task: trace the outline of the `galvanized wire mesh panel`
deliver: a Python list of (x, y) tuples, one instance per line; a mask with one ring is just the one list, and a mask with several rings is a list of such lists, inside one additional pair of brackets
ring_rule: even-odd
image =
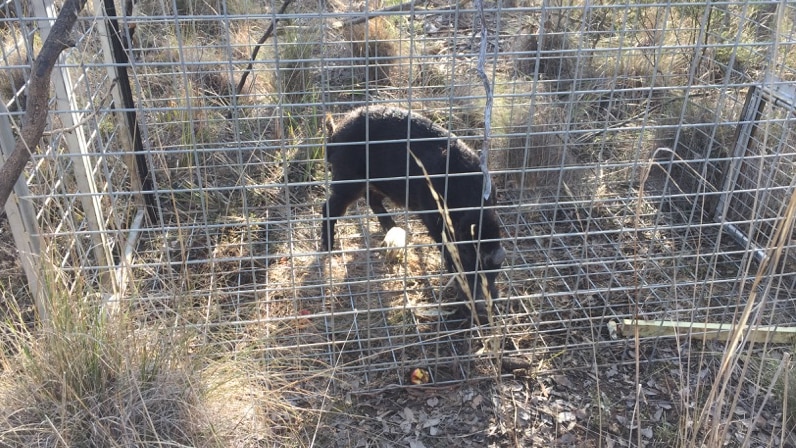
[[(124, 152), (119, 149), (118, 137), (120, 130), (112, 114), (111, 81), (105, 70), (98, 25), (102, 23), (94, 20), (79, 20), (74, 30), (74, 46), (62, 55), (52, 77), (51, 114), (42, 144), (37, 148), (31, 148), (32, 162), (25, 176), (30, 192), (22, 201), (34, 211), (38, 227), (14, 230), (19, 233), (42, 239), (46, 248), (35, 256), (52, 263), (64, 274), (63, 280), (73, 289), (74, 284), (105, 282), (111, 294), (113, 287), (109, 276), (118, 261), (129, 220), (135, 212), (135, 196), (129, 190), (130, 174), (122, 159)], [(2, 99), (8, 112), (3, 118), (10, 125), (19, 129), (28, 93), (25, 87), (28, 71), (43, 39), (47, 37), (58, 10), (50, 2), (29, 3), (9, 1), (2, 5), (3, 48)], [(3, 141), (4, 148), (12, 149), (14, 141)]]
[[(792, 108), (779, 108), (772, 102), (752, 120), (741, 115), (747, 92), (772, 76), (784, 83), (794, 80), (794, 5), (782, 3), (562, 5), (515, 2), (487, 5), (484, 18), (489, 30), (485, 65), (494, 95), (489, 162), (497, 190), (497, 210), (509, 256), (499, 277), (494, 320), (476, 331), (453, 312), (460, 305), (438, 250), (415, 215), (396, 207), (397, 222), (409, 231), (411, 244), (402, 263), (389, 264), (380, 243), (385, 233), (363, 200), (353, 205), (337, 227), (338, 246), (329, 254), (320, 248), (321, 211), (331, 182), (324, 156), (324, 119), (362, 105), (392, 104), (418, 111), (477, 150), (483, 148), (485, 89), (476, 72), (480, 42), (477, 9), (434, 2), (400, 8), (340, 2), (294, 5), (276, 16), (276, 6), (241, 2), (140, 2), (120, 19), (140, 128), (147, 151), (160, 223), (146, 228), (137, 244), (126, 302), (145, 322), (194, 330), (204, 346), (261, 352), (267, 366), (305, 379), (307, 372), (326, 372), (354, 390), (406, 385), (408, 371), (424, 366), (438, 384), (494, 376), (492, 341), (499, 341), (502, 355), (522, 358), (543, 370), (631, 364), (625, 340), (612, 338), (611, 324), (627, 319), (732, 323), (746, 302), (758, 265), (754, 253), (766, 248), (792, 191)], [(98, 193), (108, 229), (130, 229), (134, 195), (116, 138), (93, 17), (85, 17), (78, 45), (67, 56), (88, 146), (90, 171), (102, 187)], [(101, 268), (87, 253), (92, 232), (80, 218), (79, 193), (71, 180), (74, 158), (64, 153), (59, 131), (49, 135), (50, 153), (38, 157), (28, 176), (44, 231), (52, 237), (64, 269)], [(788, 260), (758, 286), (768, 299), (758, 322), (791, 326), (796, 320)], [(681, 355), (662, 339), (649, 339), (640, 353), (645, 361), (677, 361)], [(734, 151), (742, 128), (758, 129), (742, 153)], [(241, 92), (235, 92), (255, 47), (260, 49)], [(277, 31), (259, 48), (256, 40), (278, 19)], [(113, 251), (125, 235), (106, 231)], [(739, 244), (729, 223), (748, 237), (750, 244)], [(19, 67), (9, 63), (0, 72), (11, 77)]]
[[(793, 145), (793, 113), (796, 97), (790, 84), (769, 80), (772, 82), (750, 90), (745, 108), (749, 120), (740, 125), (738, 131), (738, 140), (728, 172), (726, 193), (723, 197), (718, 210), (719, 218), (733, 227), (742, 245), (761, 248), (770, 246), (777, 225), (783, 220), (793, 187), (794, 150)], [(766, 255), (760, 250), (758, 259)], [(757, 219), (749, 220), (750, 215)]]

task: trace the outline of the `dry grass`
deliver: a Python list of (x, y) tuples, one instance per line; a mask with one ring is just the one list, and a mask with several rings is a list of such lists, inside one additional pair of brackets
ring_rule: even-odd
[[(236, 129), (225, 117), (235, 79), (225, 59), (246, 60), (261, 29), (248, 22), (223, 25), (213, 18), (220, 4), (177, 2), (176, 11), (209, 16), (175, 29), (161, 23), (139, 26), (141, 66), (151, 70), (136, 77), (147, 112), (155, 168), (163, 187), (164, 216), (171, 229), (142, 239), (129, 311), (104, 318), (91, 291), (64, 291), (56, 280), (48, 284), (54, 321), (32, 329), (27, 307), (5, 307), (1, 336), (5, 349), (0, 357), (0, 446), (134, 446), (165, 444), (181, 446), (331, 446), (333, 429), (326, 426), (330, 403), (345, 415), (346, 401), (328, 394), (329, 383), (354, 391), (368, 374), (368, 387), (387, 387), (396, 384), (396, 358), (408, 365), (430, 353), (445, 361), (434, 364), (434, 379), (460, 381), (456, 368), (483, 340), (461, 338), (445, 346), (437, 338), (446, 323), (431, 317), (450, 277), (440, 274), (439, 255), (415, 220), (403, 224), (413, 233), (407, 259), (397, 267), (385, 263), (378, 248), (381, 233), (361, 202), (351, 210), (367, 217), (338, 225), (342, 252), (329, 256), (317, 256), (317, 216), (325, 191), (318, 103), (370, 99), (406, 101), (405, 85), (412, 85), (413, 105), (462, 135), (480, 135), (483, 124), (482, 89), (472, 71), (472, 61), (446, 59), (448, 53), (470, 51), (464, 35), (473, 22), (463, 13), (457, 29), (440, 19), (433, 39), (410, 51), (401, 19), (376, 18), (364, 24), (329, 31), (315, 18), (296, 20), (279, 33), (279, 65), (269, 63), (236, 100)], [(497, 128), (514, 136), (494, 142), (496, 165), (506, 173), (503, 194), (524, 193), (506, 221), (531, 223), (511, 229), (520, 268), (508, 269), (505, 283), (518, 297), (500, 325), (523, 330), (506, 337), (506, 348), (533, 352), (539, 365), (526, 373), (541, 383), (535, 372), (611, 363), (633, 351), (642, 366), (609, 376), (595, 367), (596, 388), (577, 392), (592, 399), (583, 408), (601, 417), (582, 422), (590, 434), (638, 434), (615, 424), (627, 402), (643, 410), (633, 418), (651, 424), (655, 399), (632, 395), (652, 382), (665, 384), (674, 408), (656, 428), (656, 438), (684, 447), (703, 440), (720, 445), (724, 423), (714, 418), (695, 419), (718, 406), (725, 417), (739, 409), (779, 422), (779, 438), (787, 440), (796, 407), (790, 363), (773, 349), (737, 355), (709, 345), (660, 343), (655, 349), (680, 357), (680, 363), (642, 364), (650, 355), (642, 341), (635, 348), (598, 346), (602, 324), (614, 314), (633, 314), (638, 303), (650, 317), (707, 319), (715, 316), (692, 313), (695, 308), (737, 307), (746, 299), (707, 266), (681, 266), (679, 256), (711, 257), (669, 228), (689, 221), (681, 216), (659, 214), (659, 204), (642, 193), (656, 181), (674, 183), (684, 195), (718, 184), (724, 167), (712, 166), (703, 179), (692, 176), (695, 158), (726, 155), (732, 136), (728, 126), (715, 127), (720, 105), (711, 97), (692, 94), (690, 102), (666, 101), (679, 95), (672, 87), (725, 79), (730, 61), (751, 74), (757, 69), (756, 48), (713, 55), (714, 66), (703, 65), (689, 50), (697, 34), (677, 33), (677, 21), (698, 26), (699, 11), (676, 7), (651, 7), (621, 22), (640, 31), (621, 35), (595, 15), (622, 9), (597, 10), (585, 37), (579, 35), (583, 17), (552, 21), (543, 34), (524, 27), (512, 50), (524, 53), (514, 66), (501, 60), (495, 79), (499, 89)], [(631, 288), (599, 296), (591, 290), (635, 285), (641, 272), (648, 283), (671, 285), (666, 302), (640, 296)], [(712, 376), (724, 372), (723, 385), (745, 392), (733, 406), (710, 398)], [(594, 341), (593, 349), (546, 351), (572, 342)], [(150, 15), (172, 15), (172, 5), (144, 4)], [(542, 195), (556, 200), (556, 211), (532, 209)], [(691, 66), (708, 69), (703, 80), (688, 79)], [(242, 140), (260, 142), (261, 147), (232, 152)], [(20, 293), (3, 289), (3, 304), (11, 304)], [(632, 163), (658, 172), (642, 184), (643, 171)], [(230, 12), (248, 12), (251, 5), (235, 2)], [(6, 70), (1, 73), (16, 84), (20, 74)], [(480, 377), (500, 378), (482, 366)], [(683, 51), (660, 51), (668, 46), (683, 46)], [(4, 100), (10, 84), (0, 82)], [(675, 151), (654, 153), (660, 145)], [(575, 199), (572, 208), (557, 204)], [(720, 372), (723, 361), (734, 365)]]
[(354, 57), (360, 60), (353, 63), (367, 67), (367, 80), (377, 85), (390, 85), (394, 75), (398, 73), (400, 49), (400, 41), (398, 33), (392, 23), (383, 17), (377, 17), (364, 23), (351, 26), (350, 35)]
[(505, 186), (509, 189), (530, 192), (536, 196), (534, 202), (543, 197), (564, 197), (572, 194), (583, 193), (587, 186), (583, 182), (585, 169), (575, 169), (578, 161), (572, 153), (567, 141), (566, 113), (565, 109), (540, 99), (528, 104), (514, 104), (514, 111), (510, 113), (511, 122), (506, 129), (514, 136), (508, 139), (506, 148), (498, 153), (505, 159), (497, 162), (499, 167), (508, 170)]
[(212, 346), (197, 345), (197, 335), (189, 330), (154, 326), (139, 327), (133, 314), (125, 313), (109, 316), (96, 305), (96, 299), (90, 291), (66, 291), (54, 277), (46, 283), (51, 320), (40, 328), (27, 329), (19, 311), (7, 313), (3, 328), (5, 350), (0, 355), (0, 446), (153, 446), (165, 444), (175, 446), (304, 446), (317, 416), (314, 412), (297, 408), (284, 399), (288, 396), (302, 396), (301, 390), (286, 380), (278, 368), (264, 368), (253, 354), (239, 349), (233, 357), (212, 350)]
[(27, 52), (24, 46), (19, 44), (22, 39), (22, 32), (15, 26), (10, 26), (6, 29), (0, 30), (0, 41), (3, 45), (0, 56), (0, 61), (7, 67), (15, 67), (12, 69), (3, 70), (0, 74), (0, 97), (6, 104), (10, 103), (10, 111), (14, 111), (24, 109), (26, 98), (23, 87), (25, 86), (26, 76), (26, 68), (28, 56)]
[(555, 81), (554, 91), (568, 91), (575, 80), (589, 77), (583, 75), (583, 65), (588, 63), (573, 41), (573, 34), (560, 30), (552, 29), (552, 24), (548, 23), (542, 33), (534, 27), (523, 28), (514, 40), (511, 51), (516, 54), (514, 61), (514, 70), (518, 76), (525, 76), (533, 78), (539, 76), (547, 80)]
[[(715, 209), (718, 197), (714, 193), (723, 189), (724, 175), (730, 167), (726, 160), (732, 153), (734, 141), (735, 126), (715, 124), (715, 109), (709, 105), (720, 99), (706, 95), (699, 102), (678, 100), (666, 103), (661, 109), (660, 127), (657, 131), (649, 150), (656, 163), (652, 175), (654, 179), (664, 175), (674, 192), (704, 192), (709, 194), (701, 198), (699, 207), (707, 216)], [(740, 114), (740, 104), (736, 104), (734, 115)], [(711, 160), (703, 161), (706, 157)], [(686, 204), (685, 209), (691, 208)]]

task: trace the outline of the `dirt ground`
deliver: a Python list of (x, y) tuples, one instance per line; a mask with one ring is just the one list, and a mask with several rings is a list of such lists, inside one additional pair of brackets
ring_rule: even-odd
[[(712, 419), (700, 413), (698, 405), (706, 400), (717, 372), (724, 343), (685, 339), (644, 339), (637, 345), (631, 335), (622, 335), (621, 324), (615, 336), (597, 315), (585, 325), (576, 321), (579, 311), (609, 308), (621, 313), (626, 306), (622, 295), (612, 296), (616, 303), (597, 304), (565, 297), (552, 298), (550, 311), (537, 310), (538, 317), (514, 309), (496, 320), (505, 332), (498, 358), (474, 354), (489, 341), (488, 335), (471, 333), (472, 344), (461, 343), (455, 351), (465, 360), (480, 359), (466, 369), (466, 377), (478, 379), (461, 381), (438, 374), (436, 379), (446, 385), (413, 386), (389, 373), (381, 383), (373, 373), (369, 387), (392, 386), (381, 392), (346, 393), (346, 408), (329, 418), (329, 427), (334, 430), (337, 446), (490, 446), (501, 447), (534, 446), (688, 446), (699, 441), (705, 434), (683, 432), (681, 428), (694, 426), (694, 419)], [(735, 367), (733, 377), (739, 390), (733, 419), (720, 425), (727, 446), (741, 446), (746, 437), (755, 445), (789, 446), (796, 442), (796, 432), (783, 424), (783, 397), (774, 392), (767, 405), (760, 402), (764, 393), (759, 386), (743, 385), (744, 366)], [(784, 351), (758, 348), (751, 355), (782, 361)], [(512, 287), (520, 290), (534, 285), (545, 275), (541, 271), (530, 275), (535, 281), (514, 282)], [(373, 277), (389, 276), (389, 270), (381, 270), (378, 258), (370, 262)], [(424, 359), (420, 351), (407, 349), (410, 358), (421, 364)], [(412, 361), (398, 364), (398, 370), (410, 375)], [(361, 237), (350, 240), (352, 250), (363, 245)], [(562, 326), (561, 312), (573, 319), (568, 326)], [(714, 290), (715, 300), (731, 291)], [(650, 300), (649, 311), (662, 305)], [(603, 300), (598, 293), (590, 300)], [(615, 282), (616, 276), (601, 276)], [(393, 322), (394, 330), (400, 330), (400, 324)], [(376, 229), (371, 237), (380, 238)], [(433, 336), (425, 341), (434, 345)], [(561, 259), (552, 264), (564, 264)]]

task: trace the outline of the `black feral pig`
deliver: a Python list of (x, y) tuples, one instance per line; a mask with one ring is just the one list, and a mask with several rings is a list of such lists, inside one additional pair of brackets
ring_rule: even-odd
[[(326, 156), (332, 171), (331, 193), (323, 209), (324, 220), (321, 235), (322, 248), (329, 251), (334, 245), (334, 229), (337, 218), (344, 215), (349, 205), (367, 193), (370, 207), (377, 216), (385, 233), (396, 224), (383, 205), (384, 198), (419, 214), (430, 235), (437, 243), (443, 243), (443, 232), (447, 232), (447, 241), (454, 244), (469, 286), (479, 304), (478, 314), (482, 316), (484, 293), (497, 298), (495, 279), (506, 255), (500, 243), (500, 226), (496, 212), (487, 206), (493, 205), (494, 198), (483, 201), (484, 177), (477, 154), (458, 138), (427, 118), (399, 107), (372, 106), (354, 109), (337, 125), (327, 117), (327, 134)], [(429, 186), (429, 180), (448, 212), (453, 229), (446, 229), (445, 220)], [(444, 261), (449, 272), (458, 272), (450, 251), (443, 247)], [(421, 162), (428, 176), (424, 174), (415, 157)]]

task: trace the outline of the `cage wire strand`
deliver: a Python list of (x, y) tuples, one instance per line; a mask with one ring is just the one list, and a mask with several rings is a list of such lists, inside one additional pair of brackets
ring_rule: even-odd
[[(796, 328), (796, 249), (791, 228), (777, 241), (774, 233), (789, 217), (788, 199), (796, 186), (796, 91), (796, 7), (789, 2), (609, 2), (515, 1), (462, 3), (294, 2), (243, 3), (215, 0), (208, 2), (138, 2), (132, 15), (117, 13), (139, 125), (160, 222), (133, 232), (139, 200), (122, 135), (126, 130), (111, 92), (114, 84), (96, 16), (80, 17), (78, 43), (61, 58), (65, 100), (49, 102), (53, 113), (41, 147), (23, 176), (29, 190), (17, 199), (30, 203), (37, 229), (15, 224), (14, 236), (35, 235), (71, 284), (101, 289), (100, 278), (123, 262), (129, 275), (121, 302), (141, 325), (176, 327), (197, 332), (196, 344), (222, 352), (258, 353), (264, 369), (301, 381), (326, 381), (329, 390), (366, 393), (414, 386), (411, 372), (423, 368), (436, 386), (515, 377), (520, 369), (538, 375), (567, 375), (606, 387), (625, 374), (641, 385), (632, 396), (677, 369), (680, 388), (696, 394), (689, 382), (710, 366), (719, 365), (722, 342), (701, 340), (722, 333), (708, 324), (737, 324), (748, 300), (756, 298), (754, 325)], [(455, 138), (480, 153), (480, 166), (490, 177), (481, 194), (493, 197), (507, 257), (497, 276), (492, 323), (473, 329), (459, 311), (465, 305), (440, 250), (415, 212), (388, 202), (387, 210), (409, 237), (399, 262), (391, 262), (369, 189), (337, 220), (333, 250), (321, 248), (322, 208), (334, 183), (329, 173), (326, 116), (339, 124), (350, 110), (366, 105), (398, 107), (426, 117), (445, 132), (444, 166)], [(50, 3), (29, 10), (19, 1), (0, 2), (1, 39), (0, 97), (8, 110), (2, 117), (16, 131), (24, 106), (25, 80)], [(771, 378), (747, 373), (745, 378), (724, 377), (729, 388), (746, 381), (769, 391)], [(761, 279), (756, 274), (777, 242), (782, 256)], [(439, 143), (412, 136), (407, 124), (405, 144), (428, 149)], [(778, 357), (788, 349), (770, 342), (754, 350)], [(458, 176), (446, 169), (444, 198), (465, 193), (448, 187)], [(397, 167), (392, 182), (405, 182), (405, 196), (412, 194), (404, 167)], [(366, 129), (366, 142), (350, 142), (372, 147), (380, 129)], [(778, 404), (753, 400), (755, 415)], [(257, 41), (271, 24), (276, 28), (266, 43)], [(632, 417), (643, 427), (651, 421), (641, 414)]]

